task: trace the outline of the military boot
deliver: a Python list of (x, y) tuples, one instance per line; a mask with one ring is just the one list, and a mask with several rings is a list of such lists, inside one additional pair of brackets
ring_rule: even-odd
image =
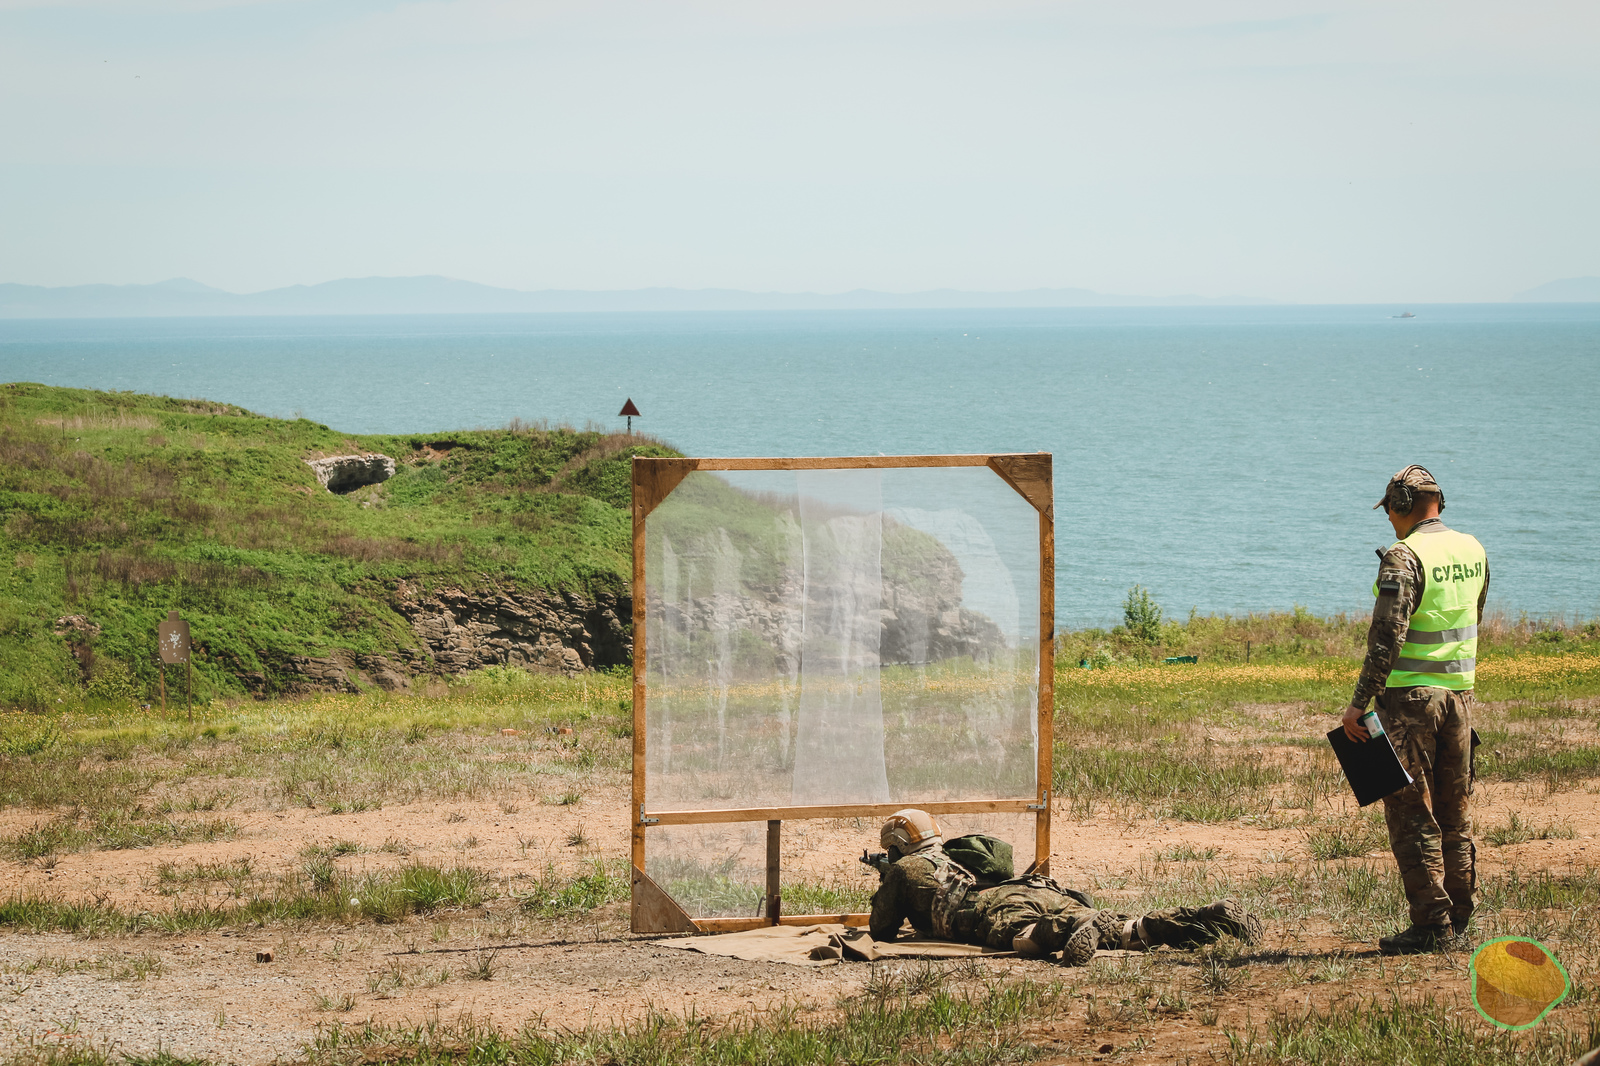
[(1218, 934), (1228, 934), (1249, 945), (1257, 944), (1262, 939), (1264, 928), (1259, 917), (1246, 911), (1238, 901), (1230, 897), (1200, 908), (1197, 917), (1199, 923)]
[(1100, 942), (1099, 930), (1095, 921), (1090, 920), (1083, 922), (1067, 939), (1061, 951), (1060, 963), (1064, 966), (1080, 966), (1085, 965), (1092, 960)]
[(1450, 923), (1433, 926), (1412, 926), (1403, 932), (1379, 940), (1379, 952), (1384, 955), (1404, 955), (1456, 950), (1463, 944), (1465, 937), (1458, 937)]
[(1467, 933), (1472, 913), (1471, 908), (1464, 911), (1452, 910), (1451, 917), (1452, 930), (1457, 937), (1464, 937)]
[(1124, 916), (1108, 910), (1096, 910), (1092, 920), (1098, 931), (1098, 943), (1102, 948), (1113, 949), (1123, 946), (1119, 943), (1126, 920)]

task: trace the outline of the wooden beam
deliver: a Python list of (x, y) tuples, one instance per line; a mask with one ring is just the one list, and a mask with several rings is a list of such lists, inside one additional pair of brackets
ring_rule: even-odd
[(632, 825), (631, 850), (632, 865), (641, 872), (646, 864), (644, 826), (640, 818), (645, 803), (646, 775), (646, 520), (649, 510), (640, 501), (649, 495), (660, 478), (648, 477), (641, 484), (642, 468), (636, 456), (632, 468), (632, 608), (631, 655), (633, 667), (631, 821)]
[[(932, 814), (992, 813), (1025, 812), (1039, 801), (1035, 798), (925, 802), (911, 801), (881, 804), (799, 806), (733, 809), (655, 811), (643, 813), (644, 824), (675, 825), (689, 825), (768, 821), (887, 816), (908, 807), (914, 807)], [(636, 811), (636, 822), (641, 821)]]
[[(851, 913), (829, 915), (819, 914), (782, 916), (777, 924), (784, 926), (800, 926), (826, 924), (839, 924), (855, 927), (866, 927), (869, 923), (870, 915), (865, 913)], [(700, 933), (717, 933), (736, 932), (771, 927), (765, 916), (750, 918), (694, 918), (693, 922)]]
[(986, 464), (1043, 514), (1053, 514), (1053, 462), (1051, 453), (1041, 452), (1032, 454), (990, 456)]
[(782, 822), (778, 820), (769, 820), (767, 824), (766, 883), (767, 887), (766, 904), (766, 917), (770, 926), (779, 924), (781, 913), (781, 830)]
[(1055, 556), (1053, 507), (1048, 496), (1045, 505), (1039, 508), (1040, 545), (1039, 550), (1040, 585), (1039, 592), (1038, 711), (1038, 762), (1036, 774), (1039, 800), (1036, 815), (1036, 842), (1035, 871), (1042, 874), (1049, 875), (1051, 846), (1051, 805), (1053, 790), (1053, 713), (1055, 578)]
[(697, 469), (700, 460), (689, 458), (659, 458), (635, 456), (632, 461), (632, 508), (636, 524), (642, 522), (689, 473)]
[(702, 931), (700, 927), (672, 897), (635, 865), (632, 871), (631, 928), (635, 933), (692, 933)]
[(987, 465), (992, 456), (985, 454), (961, 455), (896, 455), (825, 457), (702, 457), (695, 460), (698, 470), (796, 470), (924, 468), (935, 467), (970, 467)]

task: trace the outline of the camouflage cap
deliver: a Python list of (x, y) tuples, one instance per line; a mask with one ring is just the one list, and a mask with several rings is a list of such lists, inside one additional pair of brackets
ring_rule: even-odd
[(1429, 492), (1439, 494), (1442, 503), (1443, 494), (1441, 489), (1430, 472), (1422, 466), (1413, 464), (1397, 472), (1389, 481), (1383, 496), (1373, 509), (1384, 508), (1391, 498), (1396, 487), (1402, 485), (1409, 487), (1414, 492)]

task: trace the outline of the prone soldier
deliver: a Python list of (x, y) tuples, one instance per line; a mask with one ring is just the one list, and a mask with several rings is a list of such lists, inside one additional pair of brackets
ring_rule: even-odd
[(920, 932), (955, 941), (1011, 950), (1028, 957), (1044, 957), (1059, 952), (1062, 965), (1085, 965), (1099, 948), (1148, 949), (1163, 945), (1179, 948), (1196, 948), (1227, 934), (1252, 944), (1260, 941), (1263, 923), (1230, 898), (1198, 908), (1182, 907), (1136, 917), (1093, 908), (1090, 898), (1040, 875), (1007, 878), (999, 883), (985, 883), (946, 853), (941, 829), (928, 813), (908, 808), (891, 816), (880, 831), (881, 855), (864, 855), (862, 861), (879, 869), (882, 880), (871, 902), (870, 933), (875, 940), (894, 941), (907, 919)]

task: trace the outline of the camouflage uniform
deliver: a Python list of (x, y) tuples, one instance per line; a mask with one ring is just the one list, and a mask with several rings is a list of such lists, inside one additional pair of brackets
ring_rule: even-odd
[[(1094, 909), (1085, 895), (1061, 887), (1048, 877), (1029, 876), (995, 885), (975, 885), (949, 916), (948, 939), (1003, 950), (1011, 949), (1013, 939), (1030, 925), (1036, 926), (1031, 939), (1047, 953), (1060, 950), (1071, 935), (1088, 922), (1127, 930), (1133, 934), (1127, 943), (1101, 941), (1101, 947), (1152, 947), (1163, 944), (1186, 949), (1214, 941), (1220, 935), (1215, 921), (1208, 921), (1198, 908), (1178, 908), (1155, 912), (1138, 919)], [(937, 936), (935, 911), (944, 882), (938, 868), (949, 861), (936, 846), (898, 859), (886, 871), (871, 904), (870, 933), (874, 940), (893, 942), (907, 919), (921, 933)]]
[[(1468, 805), (1472, 786), (1471, 741), (1472, 692), (1433, 687), (1385, 688), (1387, 679), (1409, 630), (1411, 616), (1420, 602), (1426, 579), (1423, 566), (1410, 548), (1397, 543), (1382, 553), (1378, 581), (1379, 592), (1368, 633), (1368, 651), (1350, 705), (1363, 709), (1376, 698), (1378, 715), (1391, 742), (1415, 783), (1383, 800), (1392, 851), (1398, 863), (1413, 926), (1436, 927), (1451, 923), (1463, 928), (1475, 907), (1475, 849)], [(1444, 525), (1439, 518), (1428, 518), (1413, 527), (1413, 532)], [(1488, 566), (1478, 604), (1480, 620), (1488, 587)]]

